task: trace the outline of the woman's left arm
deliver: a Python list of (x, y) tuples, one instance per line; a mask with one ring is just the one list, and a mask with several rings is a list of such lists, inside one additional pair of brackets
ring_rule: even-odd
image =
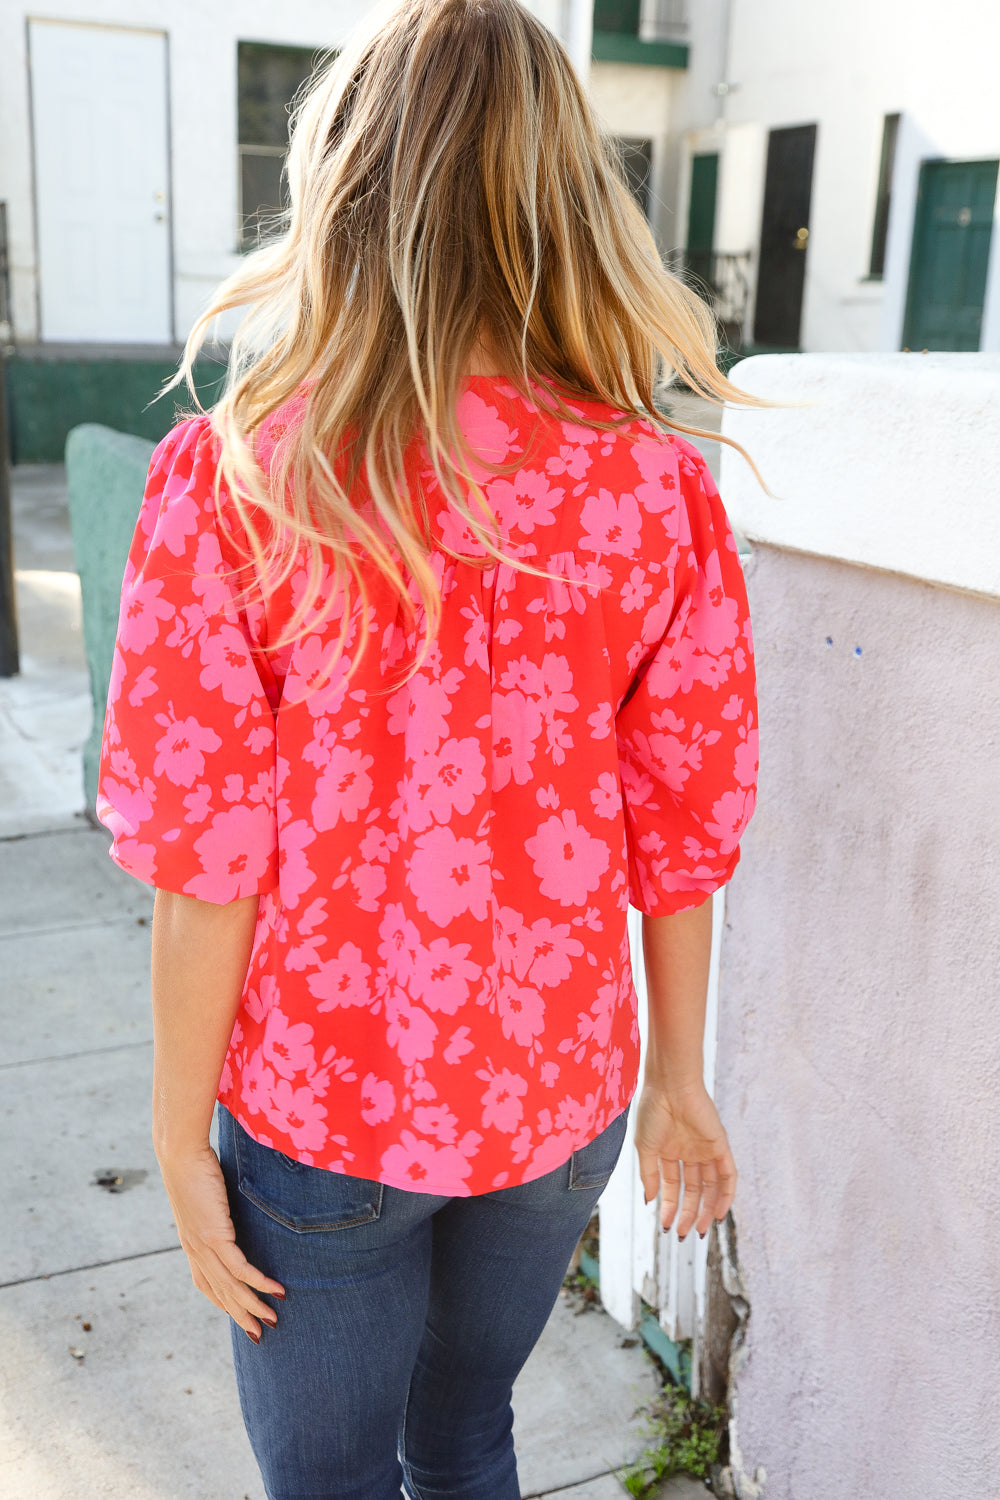
[(154, 1042), (153, 1129), (154, 1146), (183, 1249), (188, 1256), (195, 1285), (257, 1341), (262, 1321), (273, 1327), (276, 1315), (254, 1292), (284, 1297), (282, 1286), (250, 1265), (237, 1247), (221, 1168), (208, 1138), (219, 1083), (251, 955), (259, 899), (256, 894), (221, 905), (159, 889), (156, 894), (153, 923), (152, 980)]

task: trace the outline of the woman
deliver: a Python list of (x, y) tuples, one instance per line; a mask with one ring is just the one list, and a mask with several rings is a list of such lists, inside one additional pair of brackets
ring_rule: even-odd
[[(163, 1176), (196, 1286), (230, 1315), (242, 1409), (270, 1500), (309, 1496), (427, 1500), (515, 1500), (510, 1388), (550, 1314), (572, 1252), (620, 1153), (638, 1072), (639, 1036), (625, 924), (629, 901), (643, 911), (650, 1031), (634, 1137), (647, 1201), (660, 1192), (663, 1227), (703, 1234), (731, 1205), (737, 1176), (724, 1130), (701, 1079), (711, 893), (729, 878), (752, 806), (756, 766), (753, 669), (745, 592), (731, 531), (702, 459), (657, 416), (653, 380), (676, 372), (713, 399), (740, 398), (716, 370), (709, 314), (667, 273), (559, 43), (514, 0), (410, 0), (377, 17), (312, 84), (293, 121), (288, 226), (226, 283), (188, 341), (186, 371), (216, 314), (249, 304), (217, 408), (179, 424), (155, 452), (126, 576), (98, 802), (120, 865), (157, 887), (153, 940), (154, 1136)], [(218, 1098), (221, 1165), (208, 1143)]]

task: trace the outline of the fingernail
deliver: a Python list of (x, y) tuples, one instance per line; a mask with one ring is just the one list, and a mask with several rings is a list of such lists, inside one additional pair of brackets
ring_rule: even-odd
[(277, 1300), (285, 1300), (287, 1294), (283, 1291), (279, 1291), (272, 1294)]
[(259, 1335), (256, 1334), (249, 1330), (246, 1330), (247, 1336), (255, 1345), (259, 1345), (260, 1339)]
[(261, 1314), (261, 1321), (267, 1326), (273, 1329), (277, 1324), (277, 1320), (276, 1316), (268, 1317)]

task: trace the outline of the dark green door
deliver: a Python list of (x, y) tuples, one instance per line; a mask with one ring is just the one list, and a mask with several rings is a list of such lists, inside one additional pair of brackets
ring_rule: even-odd
[(692, 159), (691, 180), (687, 223), (686, 264), (689, 271), (708, 285), (711, 280), (711, 261), (714, 244), (719, 158), (718, 153), (696, 154)]
[(927, 161), (921, 167), (915, 220), (903, 345), (911, 349), (977, 351), (979, 345), (998, 171), (997, 160), (970, 162)]

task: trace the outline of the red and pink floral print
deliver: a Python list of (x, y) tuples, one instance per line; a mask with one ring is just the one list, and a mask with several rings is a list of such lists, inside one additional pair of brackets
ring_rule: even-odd
[[(256, 1139), (304, 1162), (418, 1191), (463, 1196), (530, 1181), (565, 1161), (627, 1107), (637, 1083), (639, 1036), (626, 930), (627, 904), (656, 915), (693, 907), (730, 877), (753, 806), (757, 764), (753, 659), (745, 589), (732, 533), (705, 463), (690, 445), (637, 419), (608, 434), (588, 424), (615, 414), (606, 406), (573, 399), (574, 423), (548, 415), (499, 378), (475, 376), (463, 388), (458, 416), (479, 457), (519, 465), (504, 477), (477, 470), (512, 555), (558, 576), (543, 578), (501, 562), (484, 567), (433, 551), (444, 606), (439, 634), (415, 677), (400, 681), (420, 636), (375, 568), (351, 610), (347, 651), (367, 645), (352, 679), (343, 664), (324, 674), (341, 621), (317, 622), (291, 647), (270, 650), (304, 585), (299, 574), (269, 597), (243, 603), (232, 572), (240, 558), (212, 500), (218, 451), (210, 416), (183, 421), (156, 449), (126, 572), (105, 731), (98, 813), (114, 835), (112, 858), (143, 881), (218, 904), (260, 893), (255, 946), (218, 1096)], [(444, 499), (417, 444), (408, 470), (425, 488), (437, 538), (475, 558), (483, 550)], [(260, 457), (301, 414), (305, 393), (274, 414), (260, 436)]]

